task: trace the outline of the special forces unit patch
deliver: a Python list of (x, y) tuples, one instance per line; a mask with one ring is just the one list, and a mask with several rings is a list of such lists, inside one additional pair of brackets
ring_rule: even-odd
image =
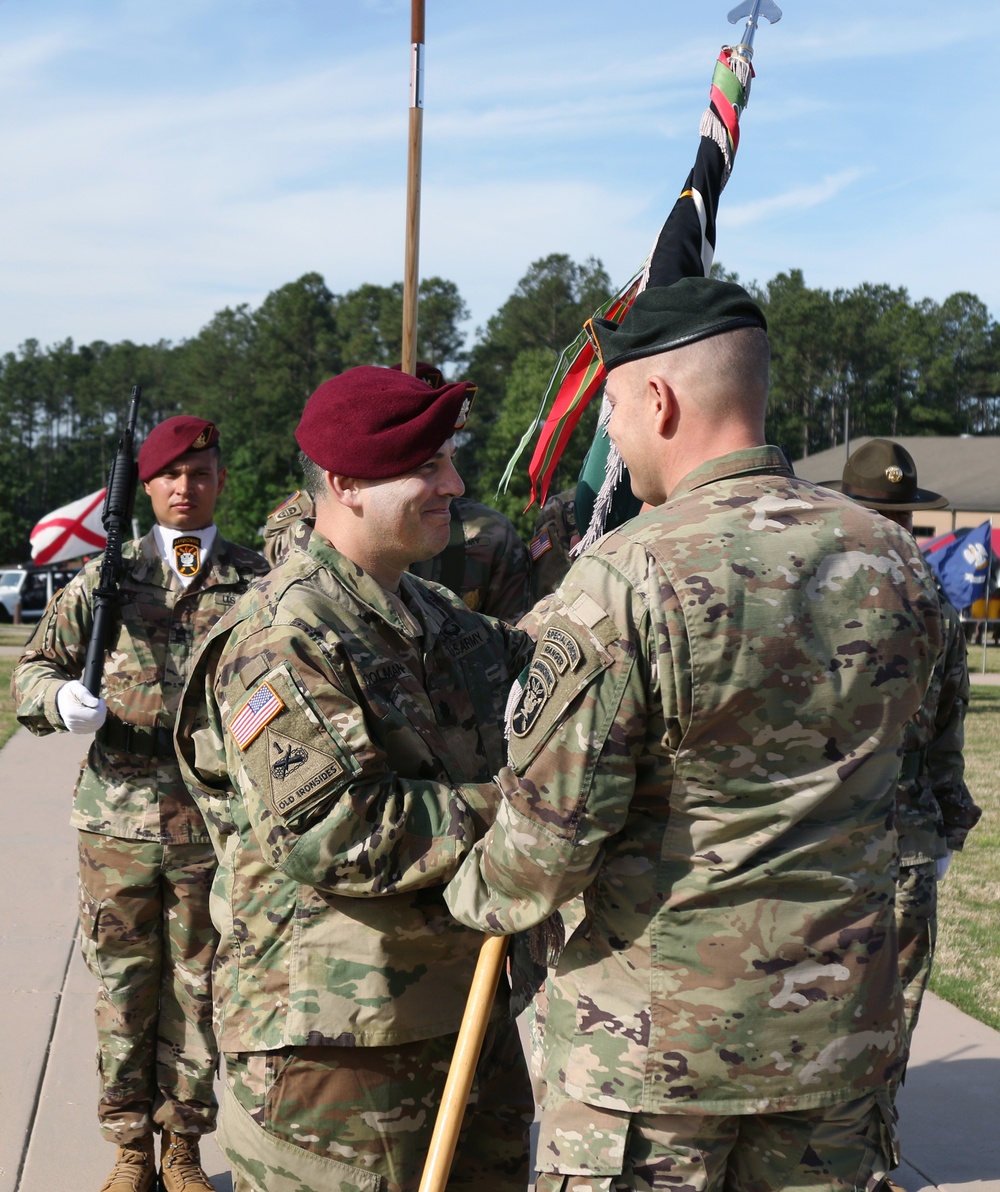
[(271, 685), (264, 681), (248, 698), (228, 723), (228, 727), (241, 751), (245, 750), (272, 720), (284, 710), (285, 704)]
[(174, 540), (173, 547), (177, 572), (182, 576), (189, 577), (196, 575), (201, 565), (201, 538), (185, 536)]

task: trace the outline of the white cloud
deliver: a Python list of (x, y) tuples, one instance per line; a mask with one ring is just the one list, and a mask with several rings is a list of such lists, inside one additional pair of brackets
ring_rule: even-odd
[(743, 227), (759, 223), (789, 212), (800, 213), (828, 203), (854, 184), (865, 172), (859, 169), (850, 169), (824, 178), (819, 182), (757, 200), (733, 205), (721, 203), (718, 220), (720, 229)]

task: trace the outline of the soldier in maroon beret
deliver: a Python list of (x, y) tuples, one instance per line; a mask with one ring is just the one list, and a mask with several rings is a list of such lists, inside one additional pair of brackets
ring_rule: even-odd
[[(409, 571), (423, 578), (443, 584), (457, 594), (472, 609), (516, 624), (530, 605), (531, 566), (527, 550), (510, 520), (497, 510), (464, 496), (452, 498), (449, 540), (443, 549), (429, 558), (410, 562)], [(263, 553), (273, 567), (282, 561), (290, 550), (301, 519), (313, 524), (315, 511), (314, 502), (308, 491), (298, 490), (269, 513), (263, 532)], [(418, 360), (415, 375), (436, 393), (447, 389), (441, 371), (434, 366)], [(391, 369), (399, 374), (402, 365), (396, 364)]]
[[(409, 565), (439, 553), (449, 540), (452, 502), (465, 488), (454, 466), (455, 434), (467, 418), (475, 387), (466, 382), (433, 385), (393, 369), (360, 366), (322, 384), (308, 400), (296, 433), (315, 506), (315, 527), (300, 522), (289, 556), (212, 632), (184, 694), (176, 733), (182, 769), (218, 840), (221, 942), (215, 969), (217, 1023), (228, 1076), (221, 1125), (238, 1192), (284, 1186), (415, 1192), (482, 938), (451, 920), (443, 901), (443, 885), (491, 818), (498, 791), (491, 779), (505, 757), (504, 718), (507, 695), (532, 649), (526, 634), (472, 611), (452, 591), (408, 573)], [(485, 1046), (450, 1187), (487, 1187), (493, 1192), (521, 1192), (527, 1181), (527, 1132), (534, 1106), (505, 982)]]
[(91, 560), (44, 615), (16, 670), (13, 682), (20, 720), (36, 733), (67, 731), (96, 735), (76, 790), (72, 822), (80, 831), (81, 926), (85, 958), (102, 983), (97, 1008), (100, 1083), (99, 1120), (104, 1137), (119, 1144), (118, 1159), (101, 1192), (145, 1192), (157, 1185), (154, 1132), (161, 1132), (162, 1188), (167, 1192), (210, 1192), (212, 1186), (200, 1165), (198, 1137), (214, 1129), (217, 1052), (211, 1026), (211, 967), (217, 942), (207, 906), (216, 858), (200, 813), (180, 778), (171, 734), (184, 680), (201, 643), (220, 616), (267, 566), (259, 555), (220, 538), (213, 523), (216, 503), (225, 483), (217, 429), (210, 421), (186, 415), (166, 419), (148, 434), (138, 454), (138, 474), (151, 501), (156, 524), (144, 538), (124, 546), (125, 572), (119, 627), (109, 644), (100, 699), (79, 682), (93, 619), (93, 592), (99, 581), (100, 559)]

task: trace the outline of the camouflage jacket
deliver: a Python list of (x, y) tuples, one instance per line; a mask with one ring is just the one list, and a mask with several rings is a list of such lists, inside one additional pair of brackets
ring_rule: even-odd
[[(127, 566), (116, 636), (106, 656), (101, 694), (107, 702), (108, 718), (93, 740), (76, 786), (71, 824), (78, 829), (121, 838), (169, 843), (209, 843), (204, 824), (179, 774), (170, 737), (182, 690), (197, 649), (219, 618), (267, 567), (260, 555), (216, 536), (209, 560), (187, 589), (159, 555), (151, 533), (122, 547)], [(66, 731), (56, 707), (56, 691), (66, 680), (81, 678), (93, 622), (93, 592), (99, 581), (100, 557), (91, 560), (55, 599), (41, 619), (13, 673), (11, 685), (19, 721), (37, 735)]]
[[(527, 550), (509, 519), (494, 509), (460, 496), (451, 502), (452, 515), (449, 545), (432, 559), (411, 564), (410, 573), (444, 586), (459, 595), (469, 609), (515, 623), (531, 605), (531, 569)], [(287, 555), (299, 518), (312, 524), (315, 510), (313, 499), (308, 493), (296, 492), (270, 514), (263, 530), (265, 556), (275, 566)]]
[(555, 592), (572, 565), (571, 549), (580, 540), (575, 511), (575, 487), (549, 497), (542, 508), (534, 528), (534, 533), (529, 543), (532, 572), (532, 597), (535, 602)]
[(896, 798), (896, 827), (899, 834), (899, 858), (902, 865), (924, 864), (944, 856), (948, 850), (961, 850), (967, 835), (982, 816), (964, 781), (964, 719), (969, 700), (969, 681), (965, 638), (959, 614), (940, 594), (944, 649), (934, 671), (923, 705), (915, 718), (907, 726)]
[(292, 1045), (381, 1046), (428, 1038), (457, 1031), (482, 937), (453, 921), (443, 902), (443, 885), (490, 819), (499, 793), (492, 780), (504, 760), (503, 711), (512, 679), (530, 659), (531, 641), (519, 631), (471, 612), (449, 591), (405, 575), (396, 597), (302, 523), (287, 560), (253, 589), (213, 632), (185, 691), (176, 738), (183, 771), (204, 814), (221, 860), (213, 897), (213, 918), (221, 937), (215, 972), (217, 1034), (223, 1051), (270, 1050)]
[(510, 724), (510, 767), (499, 775), (504, 794), (493, 827), (462, 865), (445, 898), (459, 920), (503, 933), (543, 924), (551, 945), (542, 1077), (573, 1099), (619, 1111), (737, 1113), (806, 1109), (857, 1096), (897, 1072), (904, 1040), (894, 938), (892, 805), (903, 729), (920, 705), (941, 643), (937, 601), (913, 539), (885, 518), (790, 474), (776, 448), (732, 452), (693, 471), (666, 503), (607, 535), (576, 563), (554, 598)]

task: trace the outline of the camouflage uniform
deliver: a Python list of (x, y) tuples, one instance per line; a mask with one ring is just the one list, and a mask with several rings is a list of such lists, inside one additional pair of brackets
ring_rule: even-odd
[[(723, 1164), (727, 1190), (811, 1186), (854, 1188), (885, 1172), (892, 1157), (889, 1081), (901, 1062), (905, 1040), (894, 944), (891, 811), (902, 731), (919, 706), (940, 646), (940, 626), (932, 585), (910, 535), (854, 503), (791, 476), (776, 448), (733, 451), (694, 470), (664, 504), (607, 535), (575, 565), (554, 600), (510, 724), (510, 765), (499, 775), (504, 794), (493, 827), (462, 865), (445, 898), (459, 920), (501, 932), (536, 928), (549, 960), (539, 1062), (545, 1085), (539, 1152), (540, 1186), (574, 1188), (675, 1187), (722, 1187), (700, 1161), (692, 1169), (683, 1156), (712, 1154), (725, 1130), (740, 1138)], [(673, 1144), (679, 1115), (692, 1115), (685, 1143)], [(820, 1136), (828, 1149), (816, 1157), (805, 1141)]]
[[(531, 602), (531, 569), (527, 551), (510, 520), (493, 508), (459, 496), (451, 502), (452, 517), (449, 544), (441, 553), (428, 560), (412, 564), (408, 570), (414, 575), (443, 585), (461, 597), (469, 609), (514, 623), (527, 611)], [(274, 567), (287, 555), (298, 518), (313, 521), (315, 509), (312, 497), (307, 493), (297, 492), (269, 515), (263, 531), (265, 555)]]
[(930, 978), (936, 937), (936, 861), (963, 847), (966, 837), (981, 815), (964, 782), (964, 718), (969, 699), (969, 681), (964, 634), (958, 612), (941, 596), (944, 648), (918, 715), (907, 726), (896, 800), (896, 826), (899, 837), (899, 872), (897, 878), (896, 905), (900, 976), (903, 989), (908, 1036), (916, 1026), (922, 997)]
[(529, 546), (532, 570), (532, 597), (535, 602), (555, 592), (572, 565), (571, 549), (580, 539), (575, 510), (576, 486), (548, 498), (539, 515)]
[[(173, 752), (171, 728), (197, 644), (266, 565), (260, 556), (217, 537), (201, 574), (185, 589), (158, 553), (151, 534), (123, 548), (127, 568), (117, 635), (107, 655), (102, 690), (108, 709), (107, 720), (94, 739), (76, 787), (71, 822), (80, 832), (80, 917), (83, 955), (101, 985), (96, 1011), (101, 1089), (99, 1116), (104, 1136), (121, 1144), (150, 1133), (153, 1125), (184, 1134), (213, 1130), (216, 1110), (213, 1087), (217, 1056), (211, 1029), (210, 971), (216, 939), (207, 904), (216, 860), (202, 818), (182, 781)], [(56, 706), (56, 692), (66, 680), (80, 677), (93, 623), (92, 600), (100, 569), (100, 558), (91, 561), (58, 596), (41, 620), (16, 667), (11, 683), (20, 722), (39, 735), (65, 730)]]
[[(258, 1189), (415, 1188), (454, 1036), (461, 1017), (482, 938), (450, 919), (441, 889), (491, 815), (498, 791), (491, 779), (504, 760), (503, 709), (512, 678), (530, 658), (531, 640), (516, 630), (472, 613), (447, 590), (404, 575), (396, 597), (301, 522), (290, 554), (213, 632), (189, 683), (178, 720), (178, 749), (183, 771), (205, 815), (221, 859), (212, 912), (221, 937), (214, 977), (216, 1032), (231, 1074), (224, 1109), (224, 1145), (242, 1181)], [(514, 1030), (502, 997), (495, 1008), (496, 1047), (507, 1057), (499, 1077), (508, 1093), (498, 1106), (488, 1070), (478, 1093), (491, 1112), (476, 1117), (477, 1150), (464, 1178), (494, 1187), (523, 1187), (526, 1177), (526, 1132), (533, 1109), (525, 1067), (509, 1051)]]

